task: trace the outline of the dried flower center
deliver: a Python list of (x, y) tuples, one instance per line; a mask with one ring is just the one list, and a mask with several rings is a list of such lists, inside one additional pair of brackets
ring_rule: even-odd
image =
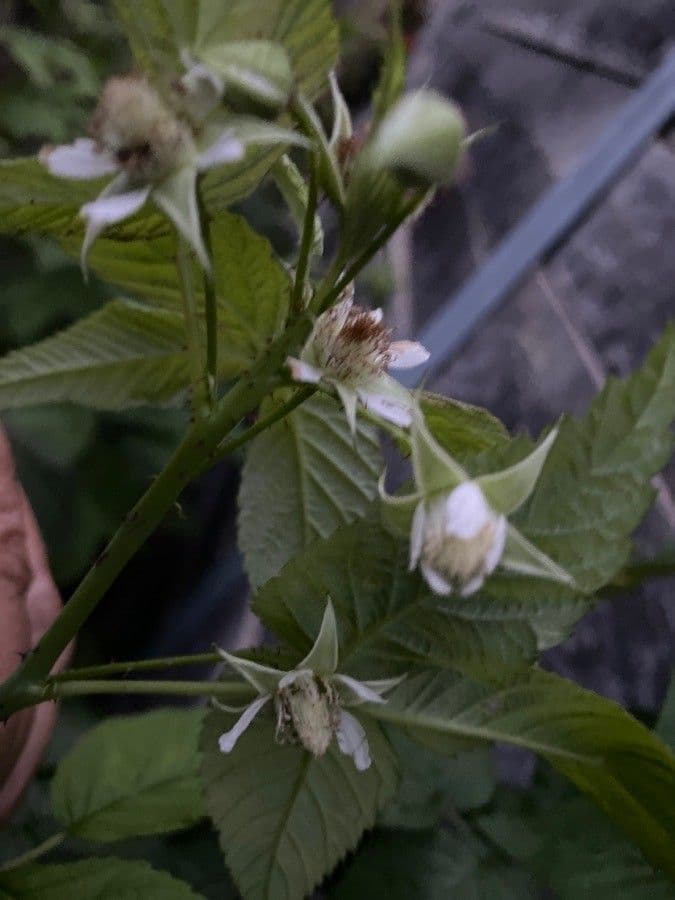
[(424, 561), (433, 569), (441, 574), (449, 581), (463, 585), (485, 572), (486, 560), (495, 542), (498, 523), (491, 521), (487, 522), (473, 538), (463, 539), (448, 534), (441, 519), (432, 516), (427, 525), (422, 554)]
[(340, 380), (348, 380), (369, 375), (376, 375), (382, 373), (390, 363), (391, 330), (383, 326), (369, 311), (354, 305), (350, 310), (345, 322), (326, 344), (323, 366), (328, 369)]
[(155, 181), (164, 177), (179, 166), (193, 149), (192, 135), (188, 127), (174, 116), (151, 85), (142, 77), (128, 76), (120, 78), (112, 78), (106, 84), (90, 124), (90, 135), (101, 148), (114, 156), (122, 169), (135, 181)]
[(335, 735), (339, 723), (340, 713), (340, 704), (338, 692), (327, 680), (313, 673), (301, 673), (292, 682), (279, 690), (275, 697), (277, 720), (276, 738), (279, 743), (301, 744), (316, 757), (324, 755)]

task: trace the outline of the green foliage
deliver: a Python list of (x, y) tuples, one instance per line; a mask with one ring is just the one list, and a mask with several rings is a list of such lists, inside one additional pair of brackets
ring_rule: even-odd
[(401, 764), (401, 780), (395, 795), (382, 811), (377, 824), (388, 828), (419, 829), (428, 829), (440, 826), (443, 820), (456, 810), (472, 810), (487, 804), (495, 790), (495, 776), (491, 750), (485, 747), (459, 753), (451, 758), (441, 756), (406, 738), (397, 729), (389, 728), (387, 733)]
[(81, 320), (67, 330), (25, 349), (15, 351), (0, 361), (0, 408), (9, 408), (67, 400), (102, 409), (117, 409), (151, 403), (162, 403), (172, 399), (189, 383), (189, 361), (186, 353), (183, 320), (180, 313), (150, 308), (130, 301), (116, 300)]
[(331, 398), (315, 397), (257, 438), (251, 445), (243, 472), (240, 494), (239, 543), (244, 555), (249, 578), (254, 586), (260, 586), (279, 571), (286, 562), (319, 538), (328, 538), (339, 525), (353, 520), (365, 512), (376, 494), (377, 479), (382, 465), (375, 431), (371, 426), (360, 424), (354, 439), (340, 407)]
[(5, 873), (0, 873), (0, 900), (81, 900), (89, 900), (95, 896), (98, 900), (133, 900), (141, 896), (146, 900), (194, 900), (198, 897), (187, 884), (153, 869), (145, 863), (110, 858), (94, 858), (62, 865), (30, 865)]
[(608, 582), (628, 560), (631, 548), (629, 537), (648, 509), (655, 494), (648, 480), (663, 467), (672, 452), (673, 440), (671, 425), (675, 416), (675, 327), (671, 326), (650, 354), (642, 368), (624, 380), (611, 379), (581, 422), (566, 416), (530, 503), (513, 520), (528, 538), (572, 574), (583, 589), (592, 592)]
[(675, 876), (672, 846), (675, 835), (675, 818), (672, 801), (675, 784), (675, 757), (656, 737), (616, 705), (551, 674), (533, 670), (498, 689), (446, 672), (429, 671), (409, 676), (389, 697), (387, 705), (370, 711), (380, 719), (402, 727), (407, 734), (443, 753), (481, 741), (502, 741), (532, 750), (542, 755), (586, 793), (633, 839), (651, 862)]
[(368, 839), (357, 857), (329, 893), (330, 900), (359, 900), (364, 897), (386, 897), (390, 900), (448, 900), (522, 900), (537, 897), (533, 880), (526, 875), (492, 858), (477, 840), (464, 832), (445, 829), (432, 832), (405, 833), (379, 831)]
[(508, 434), (500, 421), (486, 410), (478, 407), (425, 391), (420, 398), (420, 407), (423, 413), (427, 427), (437, 442), (449, 453), (461, 461), (469, 455), (477, 454), (494, 447), (502, 447), (508, 442)]
[(218, 736), (233, 725), (233, 717), (214, 710), (206, 720), (202, 737), (203, 773), (207, 805), (220, 834), (226, 861), (243, 896), (250, 900), (302, 900), (356, 844), (363, 831), (373, 825), (378, 810), (393, 792), (396, 781), (395, 759), (379, 726), (364, 719), (373, 762), (367, 771), (358, 773), (351, 758), (340, 753), (334, 741), (324, 757), (316, 759), (298, 746), (279, 746), (274, 742), (272, 717), (261, 714), (242, 736), (230, 754), (222, 754), (218, 748)]
[(405, 87), (406, 69), (406, 48), (400, 20), (401, 14), (399, 2), (391, 2), (390, 7), (390, 14), (391, 18), (388, 41), (385, 47), (377, 86), (373, 94), (372, 128), (376, 128), (393, 105), (398, 101)]
[(87, 733), (60, 763), (52, 784), (52, 798), (56, 817), (69, 834), (89, 840), (107, 842), (143, 835), (164, 833), (188, 827), (199, 821), (204, 814), (198, 775), (198, 738), (203, 716), (200, 712), (174, 709), (158, 711), (142, 715), (107, 720)]

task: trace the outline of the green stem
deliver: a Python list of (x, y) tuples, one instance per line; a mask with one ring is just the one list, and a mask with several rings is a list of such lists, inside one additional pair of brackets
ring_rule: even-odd
[(185, 325), (187, 351), (190, 363), (191, 379), (191, 404), (194, 411), (203, 415), (205, 411), (204, 402), (208, 395), (204, 378), (205, 364), (203, 360), (202, 345), (193, 282), (193, 273), (190, 253), (186, 242), (177, 234), (177, 249), (176, 260), (182, 299)]
[(291, 309), (294, 315), (300, 313), (305, 309), (305, 292), (312, 248), (314, 240), (315, 222), (318, 194), (318, 177), (316, 157), (313, 157), (311, 167), (306, 210), (303, 226), (298, 260), (291, 301)]
[(305, 134), (316, 142), (319, 158), (319, 166), (323, 186), (330, 199), (340, 212), (344, 207), (345, 201), (345, 190), (341, 172), (336, 158), (331, 149), (323, 127), (317, 114), (309, 100), (300, 93), (292, 101), (292, 112)]
[(188, 697), (200, 697), (211, 696), (243, 703), (250, 701), (252, 694), (252, 688), (244, 682), (206, 681), (124, 680), (86, 680), (82, 681), (48, 682), (42, 689), (41, 702), (59, 700), (67, 698), (95, 695), (164, 695)]
[(74, 668), (55, 675), (50, 680), (51, 682), (80, 681), (91, 679), (101, 679), (116, 675), (127, 676), (139, 672), (168, 668), (186, 666), (216, 664), (222, 661), (220, 654), (215, 652), (160, 658), (111, 663), (95, 666)]
[(308, 385), (297, 390), (287, 402), (281, 405), (270, 415), (260, 420), (249, 428), (242, 434), (222, 444), (218, 449), (219, 458), (223, 458), (229, 455), (275, 423), (282, 419), (308, 399), (316, 392), (317, 387)]
[(39, 858), (58, 846), (66, 839), (66, 833), (58, 833), (49, 837), (45, 841), (23, 854), (7, 862), (0, 866), (0, 873), (9, 871), (18, 868)]
[(309, 316), (303, 316), (291, 325), (286, 332), (263, 353), (258, 361), (222, 399), (209, 417), (195, 423), (162, 472), (132, 510), (55, 621), (19, 667), (0, 687), (0, 720), (21, 708), (41, 702), (44, 681), (63, 651), (79, 631), (119, 573), (161, 521), (189, 481), (203, 470), (206, 464), (219, 456), (218, 448), (227, 434), (276, 387), (287, 356), (302, 346), (312, 326)]
[[(217, 299), (213, 272), (204, 272), (205, 321), (206, 325), (207, 354), (206, 359), (206, 373), (211, 403), (214, 403), (218, 372), (218, 316)], [(211, 235), (210, 220), (202, 197), (201, 190), (198, 190), (198, 199), (200, 224), (204, 242), (207, 252), (213, 266), (215, 266)]]
[(378, 251), (384, 247), (389, 240), (407, 218), (411, 216), (425, 199), (428, 192), (422, 192), (418, 191), (401, 209), (396, 219), (384, 227), (377, 236), (362, 253), (357, 256), (343, 273), (332, 283), (335, 276), (336, 263), (332, 266), (328, 276), (324, 282), (325, 287), (323, 291), (318, 291), (312, 306), (314, 312), (319, 313), (331, 306), (344, 290), (351, 283)]

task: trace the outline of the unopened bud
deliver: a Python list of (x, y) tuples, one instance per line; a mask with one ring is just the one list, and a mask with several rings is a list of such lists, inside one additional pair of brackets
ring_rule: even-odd
[(379, 127), (369, 148), (369, 162), (372, 166), (389, 169), (404, 180), (423, 185), (451, 183), (463, 153), (466, 131), (464, 119), (457, 106), (434, 91), (421, 90), (405, 96), (392, 108)]

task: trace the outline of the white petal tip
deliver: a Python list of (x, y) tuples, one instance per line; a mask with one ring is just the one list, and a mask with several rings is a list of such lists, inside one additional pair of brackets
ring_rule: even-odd
[(296, 381), (311, 384), (318, 384), (322, 378), (322, 374), (320, 370), (296, 358), (289, 357), (287, 360), (287, 365), (291, 373), (292, 378)]
[(394, 341), (390, 346), (390, 360), (389, 364), (390, 368), (404, 369), (416, 367), (428, 361), (430, 357), (430, 354), (423, 345), (417, 342), (409, 341)]

